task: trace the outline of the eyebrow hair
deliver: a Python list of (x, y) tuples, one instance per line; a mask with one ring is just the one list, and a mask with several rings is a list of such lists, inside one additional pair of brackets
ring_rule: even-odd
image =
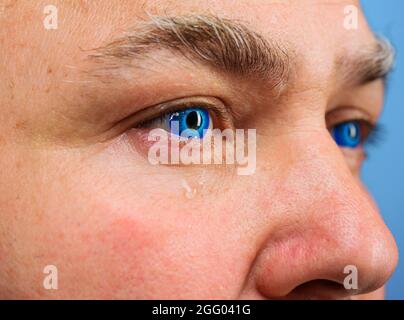
[(123, 62), (129, 65), (135, 58), (144, 59), (149, 54), (160, 49), (165, 49), (182, 55), (190, 59), (195, 59), (215, 69), (236, 75), (255, 77), (271, 81), (274, 87), (285, 85), (289, 77), (290, 65), (290, 58), (284, 49), (274, 41), (270, 42), (260, 35), (239, 22), (210, 15), (190, 15), (186, 16), (150, 16), (150, 20), (139, 23), (122, 37), (100, 48), (96, 48), (94, 53), (88, 55), (90, 59), (98, 62), (102, 62), (103, 68), (113, 69), (119, 67)]
[[(269, 80), (274, 87), (284, 88), (290, 77), (292, 60), (286, 49), (276, 42), (265, 38), (238, 21), (218, 17), (214, 15), (204, 15), (195, 14), (183, 16), (155, 16), (149, 15), (149, 20), (139, 22), (121, 37), (104, 46), (90, 50), (89, 59), (97, 63), (101, 67), (91, 70), (91, 74), (97, 77), (103, 77), (107, 81), (114, 76), (113, 70), (117, 70), (123, 66), (130, 67), (136, 66), (134, 60), (138, 62), (148, 58), (153, 52), (164, 49), (182, 55), (192, 61), (196, 60), (220, 71), (231, 74), (257, 78), (261, 81)], [(395, 53), (393, 47), (387, 39), (380, 37), (375, 37), (375, 42), (361, 50), (358, 54), (342, 55), (337, 58), (335, 66), (336, 72), (340, 73), (343, 80), (351, 83), (361, 85), (379, 79), (385, 81), (394, 64)]]
[(357, 57), (341, 57), (337, 59), (336, 69), (343, 73), (344, 80), (347, 81), (362, 85), (379, 79), (385, 81), (387, 77), (392, 70), (395, 60), (395, 52), (393, 47), (387, 39), (382, 37), (376, 37), (374, 44), (361, 50)]

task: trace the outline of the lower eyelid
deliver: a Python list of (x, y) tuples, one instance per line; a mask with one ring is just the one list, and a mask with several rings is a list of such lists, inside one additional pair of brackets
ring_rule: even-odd
[(349, 168), (353, 171), (358, 172), (359, 172), (362, 164), (366, 159), (367, 158), (367, 154), (363, 148), (363, 147), (359, 146), (359, 147), (353, 149), (351, 148), (341, 148), (341, 150), (345, 158)]

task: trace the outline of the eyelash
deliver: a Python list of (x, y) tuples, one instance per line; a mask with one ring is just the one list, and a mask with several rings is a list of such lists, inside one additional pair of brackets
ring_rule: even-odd
[(378, 123), (376, 124), (370, 124), (371, 126), (371, 128), (368, 136), (365, 142), (366, 144), (371, 145), (378, 145), (383, 142), (385, 131), (386, 131), (384, 126), (382, 124)]

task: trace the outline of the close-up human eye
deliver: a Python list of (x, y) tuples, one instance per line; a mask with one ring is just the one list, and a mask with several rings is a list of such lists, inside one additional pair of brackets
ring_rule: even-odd
[(172, 100), (149, 107), (147, 107), (132, 116), (131, 125), (131, 129), (139, 130), (146, 134), (154, 129), (161, 129), (174, 136), (178, 136), (184, 139), (195, 138), (204, 139), (207, 133), (214, 129), (218, 129), (222, 130), (234, 128), (234, 119), (231, 107), (225, 105), (220, 99), (213, 97), (198, 96), (196, 97), (189, 97)]
[(150, 129), (159, 128), (163, 129), (173, 134), (183, 137), (197, 137), (201, 139), (203, 138), (208, 130), (213, 128), (213, 120), (210, 109), (196, 105), (195, 106), (164, 113), (152, 119), (143, 122), (136, 127), (139, 128), (146, 128)]
[(381, 129), (379, 124), (374, 124), (366, 120), (356, 119), (345, 121), (334, 125), (330, 130), (331, 135), (338, 146), (342, 148), (349, 148), (354, 149), (362, 146), (368, 143), (376, 143), (379, 138)]

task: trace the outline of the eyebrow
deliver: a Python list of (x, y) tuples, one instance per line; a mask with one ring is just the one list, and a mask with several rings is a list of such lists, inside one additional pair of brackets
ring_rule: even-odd
[(261, 80), (268, 80), (276, 87), (287, 83), (290, 69), (290, 58), (284, 48), (274, 41), (269, 41), (259, 34), (251, 30), (241, 23), (236, 21), (217, 17), (213, 15), (190, 15), (186, 16), (151, 16), (149, 21), (140, 22), (123, 36), (102, 47), (96, 48), (88, 57), (102, 66), (97, 70), (99, 75), (105, 70), (108, 77), (111, 71), (120, 67), (123, 63), (127, 66), (133, 65), (133, 62), (137, 60), (141, 61), (157, 50), (167, 50), (181, 55), (194, 61), (194, 59), (217, 70), (236, 75), (259, 78)]
[[(201, 15), (196, 14), (184, 16), (149, 16), (149, 20), (139, 22), (122, 36), (106, 45), (90, 50), (89, 59), (97, 63), (99, 67), (92, 69), (91, 75), (109, 80), (114, 75), (113, 71), (118, 70), (123, 66), (130, 67), (137, 66), (136, 62), (142, 62), (158, 50), (165, 50), (182, 55), (192, 61), (196, 60), (217, 70), (240, 76), (256, 78), (262, 81), (269, 81), (275, 87), (283, 88), (288, 82), (293, 61), (288, 51), (281, 45), (273, 40), (266, 39), (258, 33), (251, 30), (245, 25), (239, 21), (222, 18), (212, 15)], [(387, 39), (375, 36), (375, 42), (354, 54), (343, 54), (336, 59), (335, 70), (343, 80), (349, 83), (362, 85), (378, 79), (385, 81), (393, 66), (395, 54), (392, 46)]]
[(343, 55), (336, 60), (336, 71), (342, 73), (342, 78), (349, 83), (352, 83), (362, 85), (380, 79), (385, 81), (393, 68), (395, 59), (395, 52), (393, 47), (387, 39), (380, 37), (375, 37), (375, 42), (372, 44), (364, 48), (355, 56), (345, 56)]

